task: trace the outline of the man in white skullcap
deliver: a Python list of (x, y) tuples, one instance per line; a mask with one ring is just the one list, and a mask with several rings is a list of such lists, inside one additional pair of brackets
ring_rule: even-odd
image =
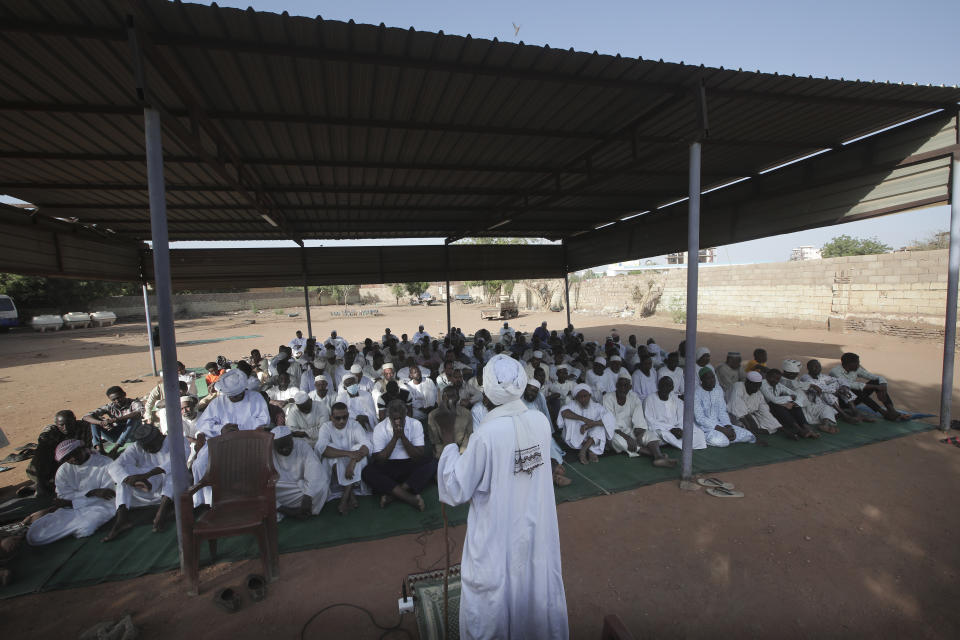
[(673, 383), (673, 393), (683, 399), (685, 396), (684, 389), (685, 391), (684, 369), (680, 365), (680, 355), (676, 352), (672, 352), (665, 357), (664, 366), (657, 370), (657, 378), (658, 380), (664, 377), (670, 377)]
[(653, 366), (653, 360), (649, 353), (643, 352), (641, 349), (639, 363), (632, 375), (632, 390), (638, 397), (641, 402), (647, 397), (656, 393), (658, 380), (658, 375)]
[(293, 352), (302, 352), (306, 344), (306, 338), (303, 337), (302, 331), (298, 330), (295, 334), (295, 338), (291, 339), (288, 345)]
[(445, 446), (438, 467), (438, 484), (441, 502), (453, 506), (470, 502), (466, 536), (463, 547), (459, 629), (463, 638), (546, 638), (564, 640), (569, 636), (555, 501), (550, 468), (547, 462), (551, 439), (549, 422), (540, 412), (529, 410), (520, 399), (528, 383), (522, 365), (508, 356), (502, 354), (492, 357), (484, 369), (484, 404), (489, 409), (479, 431), (475, 431), (462, 455), (453, 441), (453, 424), (440, 424)]
[(586, 383), (590, 389), (593, 401), (598, 403), (602, 400), (603, 394), (615, 390), (616, 380), (616, 376), (611, 370), (606, 368), (607, 364), (607, 360), (603, 357), (597, 356), (593, 362), (592, 370), (587, 372), (585, 377)]
[(347, 406), (342, 403), (334, 403), (331, 413), (330, 421), (321, 426), (315, 450), (320, 459), (324, 475), (328, 479), (330, 488), (329, 499), (341, 498), (337, 510), (343, 515), (358, 507), (355, 495), (369, 495), (369, 489), (362, 480), (362, 471), (366, 467), (372, 447), (370, 435), (359, 423), (350, 416)]
[(330, 419), (330, 413), (325, 404), (313, 401), (308, 394), (301, 391), (294, 396), (294, 403), (288, 406), (285, 413), (286, 424), (291, 430), (294, 437), (306, 438), (311, 446), (315, 445), (318, 438), (320, 427)]
[(786, 359), (783, 363), (782, 384), (796, 393), (805, 418), (808, 424), (817, 426), (824, 433), (837, 433), (837, 410), (825, 401), (821, 396), (810, 389), (810, 384), (799, 379), (801, 364), (800, 360)]
[(748, 372), (744, 381), (734, 383), (727, 401), (727, 409), (732, 421), (736, 424), (748, 430), (755, 436), (759, 436), (773, 433), (780, 429), (781, 425), (771, 413), (766, 400), (760, 391), (763, 381), (763, 376), (757, 371)]
[[(361, 390), (372, 393), (375, 387), (375, 382), (364, 374), (363, 368), (359, 360), (353, 363), (349, 370), (349, 374), (353, 376)], [(337, 391), (339, 393), (345, 390), (345, 386), (342, 379), (341, 383)]]
[[(677, 461), (670, 458), (660, 450), (661, 440), (656, 432), (648, 428), (643, 409), (643, 403), (632, 389), (632, 378), (623, 370), (619, 376), (615, 392), (604, 394), (603, 406), (613, 417), (616, 423), (613, 437), (609, 441), (610, 448), (617, 453), (625, 453), (630, 457), (645, 455), (651, 457), (653, 466), (664, 467), (676, 467)], [(648, 354), (644, 353), (645, 357), (649, 358)]]
[(740, 353), (732, 351), (727, 353), (726, 360), (716, 367), (716, 375), (717, 381), (723, 392), (726, 398), (728, 398), (735, 383), (745, 381), (746, 377), (746, 372), (742, 366), (742, 357)]
[(751, 443), (756, 441), (755, 436), (745, 428), (732, 424), (724, 397), (723, 390), (718, 386), (716, 374), (706, 366), (698, 371), (698, 385), (694, 395), (694, 418), (696, 427), (702, 431), (709, 446), (720, 447), (726, 447), (733, 443)]
[(710, 364), (711, 356), (711, 352), (709, 348), (704, 346), (698, 346), (695, 352), (695, 356), (697, 371), (701, 368), (708, 367), (711, 371), (715, 371), (714, 367)]
[[(673, 380), (669, 377), (659, 378), (657, 392), (649, 396), (643, 401), (644, 415), (647, 425), (647, 430), (656, 434), (660, 441), (682, 450), (684, 402), (677, 395), (673, 394)], [(706, 441), (702, 431), (694, 427), (692, 431), (693, 438), (692, 442), (694, 450), (707, 448)]]
[(572, 393), (572, 398), (560, 410), (557, 420), (557, 426), (563, 430), (564, 440), (568, 446), (579, 451), (579, 460), (583, 465), (598, 461), (598, 455), (603, 453), (608, 439), (615, 435), (616, 421), (612, 414), (600, 404), (593, 400), (590, 387), (585, 384), (577, 384)]
[(424, 325), (420, 324), (418, 328), (418, 331), (414, 333), (413, 342), (417, 344), (421, 343), (424, 338), (430, 339), (430, 334), (424, 330)]
[(329, 377), (324, 373), (314, 376), (314, 389), (307, 394), (316, 402), (324, 404), (330, 410), (336, 401), (336, 395), (333, 391)]
[(54, 457), (60, 466), (55, 475), (56, 499), (51, 509), (44, 515), (33, 521), (27, 532), (27, 542), (32, 545), (43, 545), (71, 535), (78, 538), (90, 536), (101, 526), (110, 520), (115, 515), (115, 483), (108, 471), (113, 461), (109, 457), (89, 450), (81, 440), (67, 439), (57, 445)]
[(803, 409), (807, 402), (805, 394), (794, 390), (782, 383), (782, 372), (775, 368), (771, 368), (766, 371), (760, 390), (767, 402), (771, 413), (780, 423), (783, 428), (783, 432), (789, 439), (798, 440), (802, 438), (815, 439), (821, 436), (808, 425)]
[(361, 390), (355, 374), (350, 373), (344, 379), (344, 391), (338, 394), (336, 401), (347, 405), (351, 416), (359, 422), (369, 432), (378, 422), (377, 418), (378, 414), (374, 398), (370, 392)]
[(278, 473), (278, 479), (275, 487), (278, 515), (300, 518), (318, 514), (327, 500), (329, 489), (329, 481), (313, 448), (305, 438), (294, 438), (289, 426), (273, 427), (273, 464)]

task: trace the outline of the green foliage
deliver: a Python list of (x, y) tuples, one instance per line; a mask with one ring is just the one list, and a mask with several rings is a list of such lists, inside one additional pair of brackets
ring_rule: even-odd
[(914, 240), (908, 248), (911, 250), (918, 251), (942, 249), (948, 249), (950, 240), (949, 231), (937, 231), (929, 233), (925, 238)]
[(668, 305), (668, 309), (674, 322), (677, 324), (685, 324), (686, 320), (686, 308), (685, 301), (678, 297), (674, 296), (671, 299)]
[(274, 312), (277, 315), (284, 315), (284, 313), (285, 313), (283, 309), (275, 309)]
[(388, 285), (392, 294), (394, 295), (396, 300), (396, 304), (399, 305), (400, 301), (406, 294), (406, 290), (404, 284), (400, 283), (390, 283)]
[(588, 270), (582, 273), (576, 273), (568, 276), (569, 284), (575, 284), (586, 280), (597, 279), (604, 276), (591, 270)]
[(891, 247), (881, 242), (876, 238), (854, 238), (848, 235), (840, 235), (823, 245), (822, 250), (822, 258), (829, 258), (860, 255), (870, 255), (891, 252)]
[(342, 303), (345, 307), (346, 303), (346, 298), (356, 285), (348, 285), (342, 284), (340, 285), (326, 285), (320, 288), (319, 289), (320, 294), (326, 294), (332, 296), (336, 301)]
[(0, 293), (12, 297), (20, 310), (25, 314), (34, 309), (57, 309), (59, 313), (71, 311), (89, 311), (87, 307), (91, 299), (113, 296), (140, 294), (141, 286), (135, 283), (123, 283), (28, 276), (4, 273), (0, 273)]
[(430, 282), (410, 282), (403, 285), (405, 290), (409, 295), (418, 297), (424, 293), (429, 287)]
[(259, 309), (257, 304), (255, 303), (257, 302), (251, 302), (251, 311), (254, 313), (259, 313)]
[[(482, 280), (480, 281), (468, 281), (464, 283), (469, 287), (479, 287), (483, 288), (484, 292), (487, 296), (497, 293), (505, 289), (509, 284), (509, 290), (512, 291), (515, 281), (511, 280)], [(507, 292), (505, 295), (509, 295)]]

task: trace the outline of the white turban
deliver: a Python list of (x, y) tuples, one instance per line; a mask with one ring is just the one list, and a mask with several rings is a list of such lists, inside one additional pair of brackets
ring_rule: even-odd
[(621, 370), (618, 375), (618, 379), (627, 379), (632, 381), (632, 377), (631, 376), (626, 370), (627, 369), (621, 369)]
[(622, 358), (618, 355), (614, 355), (610, 357), (610, 362), (622, 362)]
[(362, 366), (359, 364), (355, 364), (351, 366), (350, 371), (351, 373), (356, 374), (362, 373)]
[(248, 377), (246, 384), (247, 390), (254, 391), (259, 391), (261, 386), (259, 379), (254, 375)]
[(561, 364), (556, 366), (556, 371), (564, 370), (569, 372), (570, 368), (567, 364)]
[(594, 363), (606, 366), (607, 362), (605, 358), (601, 357), (597, 357), (594, 359)]
[(537, 350), (533, 352), (532, 356), (533, 358), (542, 359), (543, 357), (543, 352), (539, 350)]
[(236, 396), (246, 391), (248, 378), (244, 372), (238, 369), (231, 369), (222, 375), (216, 383), (215, 387), (217, 391), (228, 396)]
[(747, 380), (753, 382), (757, 383), (762, 382), (763, 379), (760, 373), (756, 371), (752, 371), (747, 374)]
[(308, 400), (308, 396), (304, 391), (300, 391), (295, 394), (294, 398), (294, 403), (299, 405), (304, 403)]
[(521, 397), (527, 385), (527, 376), (523, 366), (511, 357), (503, 354), (498, 354), (489, 360), (483, 371), (483, 393), (493, 404), (499, 406), (518, 399)]
[(705, 347), (697, 347), (695, 354), (695, 361), (698, 361), (702, 356), (707, 355), (711, 353), (709, 348)]
[(533, 386), (538, 389), (542, 388), (541, 387), (541, 383), (537, 380), (535, 378), (533, 379), (528, 379), (527, 384), (527, 386)]
[(274, 439), (279, 439), (293, 434), (289, 426), (283, 425), (280, 426), (275, 427), (270, 431), (273, 435)]
[(320, 375), (315, 376), (314, 381), (317, 382), (323, 380), (327, 381), (329, 386), (330, 381), (326, 374), (318, 374)]
[(782, 366), (784, 372), (793, 373), (799, 373), (801, 368), (801, 362), (797, 360), (793, 359), (785, 359)]
[(395, 370), (394, 364), (391, 362), (385, 362), (382, 366), (382, 370)]
[(584, 383), (580, 383), (575, 386), (571, 392), (571, 397), (575, 398), (582, 391), (586, 391), (592, 395), (592, 391), (590, 386)]

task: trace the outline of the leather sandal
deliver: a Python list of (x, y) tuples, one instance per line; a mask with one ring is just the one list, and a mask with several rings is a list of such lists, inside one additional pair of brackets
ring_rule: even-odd
[(266, 580), (262, 575), (254, 574), (250, 574), (247, 578), (246, 584), (248, 592), (253, 602), (258, 602), (264, 599), (267, 594)]
[(229, 613), (234, 613), (240, 609), (240, 600), (239, 596), (235, 590), (229, 587), (219, 590), (214, 596), (214, 604)]

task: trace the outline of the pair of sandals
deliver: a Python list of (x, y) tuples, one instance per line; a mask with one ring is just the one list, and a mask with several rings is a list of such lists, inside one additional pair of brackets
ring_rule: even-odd
[(709, 478), (698, 478), (697, 482), (700, 486), (707, 487), (706, 492), (710, 495), (721, 498), (741, 498), (745, 495), (743, 492), (735, 490), (735, 484), (723, 481), (715, 477)]
[[(239, 589), (228, 587), (218, 591), (214, 596), (214, 604), (229, 613), (236, 613), (241, 607), (241, 602)], [(250, 599), (254, 602), (262, 601), (267, 596), (267, 581), (262, 575), (252, 574), (246, 578), (246, 588)]]

